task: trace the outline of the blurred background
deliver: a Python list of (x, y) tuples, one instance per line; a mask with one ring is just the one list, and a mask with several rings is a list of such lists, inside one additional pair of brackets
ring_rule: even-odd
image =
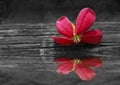
[(70, 20), (74, 22), (77, 16), (77, 15), (81, 9), (85, 7), (89, 7), (93, 9), (96, 12), (97, 16), (97, 20), (95, 21), (104, 22), (119, 22), (120, 20), (120, 0), (0, 0), (0, 23), (2, 24), (25, 23), (51, 23), (56, 21), (59, 17), (64, 15), (69, 17)]

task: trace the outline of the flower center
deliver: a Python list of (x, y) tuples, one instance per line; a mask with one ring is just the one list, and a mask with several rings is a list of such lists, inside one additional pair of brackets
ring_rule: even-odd
[(75, 26), (72, 22), (73, 33), (73, 37), (72, 38), (73, 42), (77, 44), (78, 43), (80, 42), (81, 35), (76, 35), (75, 30)]
[(76, 64), (79, 64), (80, 62), (80, 60), (78, 59), (74, 59), (73, 62), (73, 66), (72, 71), (76, 70), (75, 69)]
[(81, 35), (78, 35), (74, 34), (72, 38), (73, 42), (77, 44), (78, 43), (81, 41), (80, 37), (81, 39)]

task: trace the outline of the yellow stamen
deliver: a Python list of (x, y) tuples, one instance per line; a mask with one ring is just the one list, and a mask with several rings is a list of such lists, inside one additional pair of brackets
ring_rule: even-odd
[(72, 39), (74, 42), (75, 43), (79, 43), (80, 41), (81, 35), (75, 35), (77, 34), (73, 35)]
[(79, 43), (80, 41), (81, 35), (76, 35), (75, 30), (75, 26), (72, 22), (73, 35), (72, 39), (74, 42), (75, 43)]
[(75, 69), (76, 64), (79, 64), (80, 62), (80, 60), (78, 59), (74, 59), (73, 62), (73, 67), (71, 71), (74, 71)]

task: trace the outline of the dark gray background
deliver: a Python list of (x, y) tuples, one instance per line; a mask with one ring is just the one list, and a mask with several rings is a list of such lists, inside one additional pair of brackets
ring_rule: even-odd
[(97, 15), (97, 21), (108, 22), (113, 22), (111, 21), (117, 22), (115, 21), (120, 21), (120, 1), (118, 0), (0, 0), (0, 19), (2, 22), (3, 23), (35, 23), (44, 22), (42, 23), (54, 22), (58, 19), (57, 18), (63, 15), (68, 16), (73, 22), (76, 19), (77, 15), (81, 9), (85, 7), (89, 7), (95, 10), (95, 11)]
[[(0, 23), (1, 21), (0, 30), (0, 85), (120, 85), (120, 21), (120, 5), (119, 0), (0, 0)], [(97, 19), (95, 23), (90, 29), (95, 29), (97, 28), (101, 30), (103, 34), (103, 37), (101, 41), (98, 45), (90, 45), (82, 44), (74, 46), (74, 45), (67, 46), (63, 46), (56, 44), (49, 36), (55, 35), (59, 35), (55, 29), (55, 22), (59, 16), (65, 15), (69, 17), (71, 21), (75, 20), (78, 13), (83, 7), (89, 7), (95, 10), (97, 14)], [(73, 72), (70, 74), (65, 76), (57, 74), (56, 70), (57, 64), (53, 62), (55, 58), (64, 57), (72, 58), (76, 58), (96, 57), (96, 56), (102, 59), (104, 65), (100, 68), (95, 68), (96, 76), (92, 81), (86, 82), (79, 79), (77, 75)], [(16, 23), (23, 23), (21, 24), (14, 24)], [(44, 24), (48, 22), (50, 24)]]

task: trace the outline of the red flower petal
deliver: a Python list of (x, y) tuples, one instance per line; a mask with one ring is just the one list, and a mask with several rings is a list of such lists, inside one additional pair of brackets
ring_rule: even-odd
[(89, 31), (85, 33), (82, 35), (81, 42), (83, 42), (91, 44), (97, 44), (101, 41), (102, 37), (102, 35), (101, 31), (97, 30), (92, 30), (90, 31)]
[(82, 34), (83, 33), (92, 25), (96, 18), (96, 16), (93, 10), (89, 8), (85, 8), (81, 10), (77, 18), (76, 23), (76, 29), (75, 30), (76, 34)]
[(65, 57), (61, 58), (55, 59), (55, 62), (72, 62), (72, 60), (68, 58), (63, 58)]
[(73, 40), (66, 37), (57, 37), (53, 36), (50, 38), (53, 38), (56, 42), (57, 43), (63, 45), (69, 45), (73, 43)]
[(73, 67), (73, 63), (71, 62), (66, 62), (68, 63), (63, 63), (58, 66), (57, 71), (58, 73), (63, 74), (69, 74), (71, 71)]
[(56, 23), (56, 27), (59, 33), (67, 37), (71, 38), (73, 35), (73, 29), (72, 24), (68, 18), (64, 16), (63, 16), (59, 18)]
[(81, 79), (84, 80), (90, 80), (94, 78), (95, 76), (95, 72), (91, 69), (88, 67), (81, 64), (77, 64), (76, 67), (76, 72)]
[(88, 66), (93, 66), (98, 67), (102, 66), (102, 62), (100, 58), (96, 57), (92, 58), (84, 59), (81, 60), (82, 64), (84, 64)]

